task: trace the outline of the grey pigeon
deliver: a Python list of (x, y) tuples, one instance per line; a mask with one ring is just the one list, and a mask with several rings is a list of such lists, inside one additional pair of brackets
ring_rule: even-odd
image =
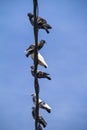
[[(39, 108), (45, 109), (49, 114), (51, 111), (51, 107), (45, 102), (39, 98)], [(33, 103), (36, 104), (36, 94), (32, 94), (31, 96), (32, 96)]]
[[(49, 30), (47, 30), (53, 28), (48, 24), (46, 20), (40, 17), (37, 17), (37, 21), (38, 29), (44, 29), (48, 34), (49, 32)], [(30, 21), (33, 26), (34, 26), (34, 15), (32, 13), (28, 13), (27, 16), (28, 16)]]
[[(47, 124), (47, 123), (44, 118), (40, 115), (39, 114), (38, 121), (44, 128), (45, 128)], [(32, 115), (35, 120), (36, 118), (36, 108), (34, 107), (32, 107)]]
[[(27, 58), (30, 54), (34, 53), (35, 48), (35, 44), (31, 44), (26, 50), (25, 53), (26, 51), (26, 56)], [(46, 43), (45, 40), (42, 40), (38, 43), (37, 48), (39, 51), (44, 45)]]
[[(37, 78), (48, 78), (46, 79), (51, 80), (51, 77), (49, 77), (49, 74), (45, 72), (43, 72), (39, 70), (37, 70)], [(34, 77), (34, 66), (31, 66), (31, 73)]]

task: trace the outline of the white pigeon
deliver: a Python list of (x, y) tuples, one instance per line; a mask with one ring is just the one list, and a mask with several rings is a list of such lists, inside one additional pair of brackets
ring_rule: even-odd
[[(46, 69), (48, 66), (44, 59), (42, 55), (38, 52), (38, 64), (40, 64), (40, 65), (45, 67)], [(32, 52), (31, 57), (34, 61), (34, 53), (33, 54)]]
[[(47, 103), (40, 99), (39, 100), (39, 108), (45, 109), (48, 113), (51, 113), (51, 108)], [(36, 106), (36, 94), (32, 94), (32, 96), (31, 94), (33, 102)]]

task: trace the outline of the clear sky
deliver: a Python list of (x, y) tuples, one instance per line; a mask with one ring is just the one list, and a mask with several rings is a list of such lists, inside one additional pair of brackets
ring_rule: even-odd
[[(87, 130), (87, 0), (39, 0), (39, 15), (47, 20), (49, 24), (53, 27), (48, 35), (44, 30), (40, 30), (38, 39), (40, 40), (42, 39), (46, 40), (46, 44), (40, 51), (44, 57), (49, 67), (46, 69), (40, 66), (38, 68), (50, 74), (52, 81), (45, 79), (39, 79), (40, 91), (40, 97), (49, 104), (52, 108), (52, 113), (50, 114), (43, 110), (40, 110), (40, 112), (48, 123), (47, 127), (43, 130)], [(0, 0), (0, 130), (30, 130), (30, 129), (34, 130), (34, 121), (31, 114), (31, 109), (33, 105), (31, 95), (34, 91), (33, 78), (30, 71), (30, 67), (33, 63), (32, 58), (26, 58), (24, 52), (27, 47), (34, 42), (33, 28), (30, 23), (27, 16), (27, 12), (33, 12), (33, 0), (13, 0), (15, 1), (9, 0)]]

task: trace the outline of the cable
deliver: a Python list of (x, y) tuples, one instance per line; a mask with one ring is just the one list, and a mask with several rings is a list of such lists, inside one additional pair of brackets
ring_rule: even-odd
[(34, 7), (33, 11), (34, 17), (34, 34), (35, 44), (34, 57), (34, 69), (35, 67), (34, 72), (35, 76), (34, 80), (34, 84), (36, 96), (36, 112), (35, 125), (35, 130), (38, 130), (39, 122), (38, 123), (39, 111), (39, 85), (37, 75), (38, 61), (38, 51), (37, 47), (38, 41), (38, 28), (37, 23), (38, 9), (38, 0), (33, 0)]

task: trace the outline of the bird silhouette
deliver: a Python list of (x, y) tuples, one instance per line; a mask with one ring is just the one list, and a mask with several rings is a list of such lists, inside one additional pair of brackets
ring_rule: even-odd
[[(49, 74), (45, 72), (43, 72), (39, 70), (37, 70), (37, 78), (48, 78), (46, 79), (51, 80), (51, 77), (49, 77)], [(31, 73), (34, 77), (35, 76), (34, 71), (34, 66), (31, 66)]]
[[(43, 56), (38, 52), (38, 64), (46, 68), (48, 67), (47, 63), (45, 61)], [(32, 52), (31, 57), (33, 60), (34, 62), (34, 52), (33, 54)]]
[[(35, 44), (31, 44), (26, 50), (25, 53), (26, 53), (26, 57), (28, 57), (30, 54), (34, 53), (35, 49)], [(39, 43), (38, 41), (37, 48), (39, 50), (43, 47), (46, 42), (45, 40), (41, 40)]]
[[(46, 20), (41, 17), (38, 17), (37, 15), (37, 23), (38, 29), (44, 29), (48, 34), (49, 32), (48, 28), (49, 29), (52, 29), (52, 27), (48, 24)], [(28, 13), (27, 16), (28, 16), (30, 21), (33, 26), (34, 26), (34, 15), (32, 13)]]
[[(44, 118), (40, 115), (38, 117), (38, 122), (45, 128), (47, 124), (47, 123)], [(36, 118), (36, 108), (34, 107), (32, 107), (32, 115), (35, 120)]]
[[(39, 108), (41, 108), (45, 110), (49, 113), (51, 113), (51, 107), (45, 102), (39, 98)], [(32, 96), (31, 94), (33, 102), (36, 106), (36, 100), (37, 102), (36, 98), (36, 94), (32, 94)]]

